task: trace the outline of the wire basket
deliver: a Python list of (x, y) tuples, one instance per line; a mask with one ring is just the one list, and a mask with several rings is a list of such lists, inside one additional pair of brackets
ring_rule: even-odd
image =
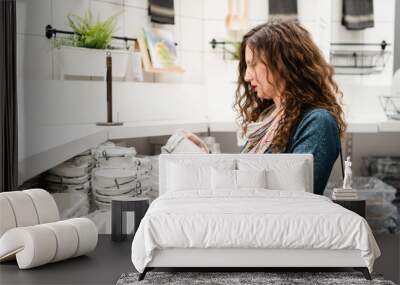
[(400, 120), (400, 96), (379, 96), (379, 100), (382, 107), (386, 115), (389, 119), (398, 120)]
[(384, 69), (387, 60), (390, 53), (389, 51), (379, 50), (380, 51), (364, 50), (332, 50), (330, 54), (330, 63), (334, 66), (336, 74), (357, 74), (361, 75), (379, 73)]

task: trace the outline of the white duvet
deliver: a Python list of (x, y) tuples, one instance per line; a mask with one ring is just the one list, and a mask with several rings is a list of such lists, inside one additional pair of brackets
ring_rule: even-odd
[(220, 192), (217, 198), (214, 193), (209, 195), (195, 191), (187, 191), (166, 193), (154, 201), (141, 222), (132, 244), (132, 262), (138, 271), (142, 272), (148, 263), (152, 260), (154, 249), (177, 248), (278, 248), (325, 249), (359, 249), (366, 265), (372, 273), (373, 262), (380, 255), (380, 251), (365, 219), (350, 211), (334, 203), (325, 197), (304, 192), (277, 191), (249, 189), (231, 192)]

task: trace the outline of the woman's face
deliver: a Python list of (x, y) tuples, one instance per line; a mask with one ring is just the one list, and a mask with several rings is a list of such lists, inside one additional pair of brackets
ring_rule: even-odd
[(244, 80), (249, 83), (252, 91), (256, 93), (259, 98), (264, 99), (274, 99), (278, 94), (272, 74), (268, 71), (267, 67), (262, 60), (259, 59), (247, 45), (245, 51), (246, 70)]

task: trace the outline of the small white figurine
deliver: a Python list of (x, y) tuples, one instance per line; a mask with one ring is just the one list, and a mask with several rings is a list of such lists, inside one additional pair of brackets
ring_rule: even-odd
[(351, 167), (352, 163), (350, 160), (350, 157), (348, 156), (345, 162), (345, 168), (344, 173), (345, 171), (345, 175), (342, 188), (345, 189), (352, 189), (351, 184), (352, 186), (352, 171)]

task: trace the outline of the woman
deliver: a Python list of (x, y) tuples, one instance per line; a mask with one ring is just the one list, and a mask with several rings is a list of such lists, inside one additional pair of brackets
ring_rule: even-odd
[[(239, 114), (242, 133), (247, 137), (247, 144), (242, 148), (242, 153), (311, 153), (314, 157), (314, 193), (323, 194), (324, 189), (340, 150), (340, 139), (344, 134), (346, 127), (342, 109), (338, 102), (337, 97), (342, 95), (333, 79), (333, 69), (325, 60), (309, 34), (300, 24), (292, 22), (269, 22), (258, 26), (249, 31), (243, 38), (240, 49), (239, 73), (235, 107)], [(188, 138), (207, 151), (205, 144), (195, 135), (187, 133)]]

